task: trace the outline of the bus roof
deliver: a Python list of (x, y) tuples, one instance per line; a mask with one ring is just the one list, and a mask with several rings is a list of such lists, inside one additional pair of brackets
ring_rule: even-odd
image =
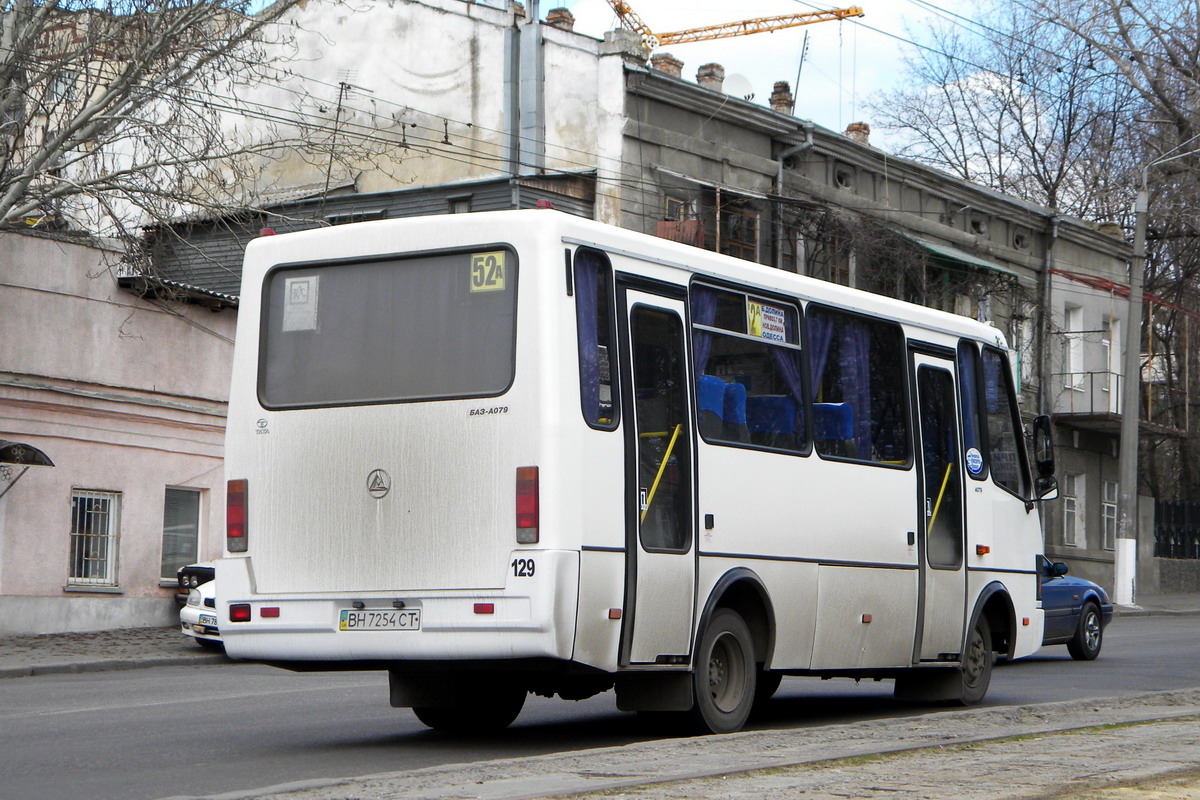
[(678, 269), (703, 278), (735, 282), (764, 292), (793, 296), (804, 301), (820, 302), (955, 336), (963, 336), (1007, 349), (1004, 335), (994, 326), (971, 318), (802, 275), (550, 209), (526, 209), (448, 214), (373, 221), (296, 232), (254, 239), (247, 248), (246, 269), (257, 276), (278, 264), (333, 260), (351, 260), (480, 243), (508, 242), (518, 246), (537, 240), (551, 239)]

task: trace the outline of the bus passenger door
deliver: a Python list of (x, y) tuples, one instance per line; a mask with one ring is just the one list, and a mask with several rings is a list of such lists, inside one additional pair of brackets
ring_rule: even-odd
[(921, 632), (914, 661), (933, 661), (944, 655), (961, 653), (966, 612), (966, 590), (964, 502), (954, 361), (919, 353), (913, 353), (920, 438), (918, 462), (920, 466), (918, 528), (920, 575), (919, 595)]
[(690, 648), (695, 582), (694, 467), (684, 301), (621, 286), (618, 307), (624, 307), (622, 391), (625, 418), (627, 494), (626, 505), (626, 591), (621, 656), (622, 664), (686, 663)]

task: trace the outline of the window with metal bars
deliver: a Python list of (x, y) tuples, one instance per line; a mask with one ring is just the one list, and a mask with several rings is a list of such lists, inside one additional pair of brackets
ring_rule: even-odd
[(68, 586), (117, 586), (117, 564), (120, 505), (121, 493), (77, 489), (72, 492), (71, 539)]

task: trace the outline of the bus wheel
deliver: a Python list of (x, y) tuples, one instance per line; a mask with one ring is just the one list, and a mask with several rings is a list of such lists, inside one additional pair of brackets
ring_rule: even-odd
[(466, 705), (412, 707), (417, 718), (428, 727), (438, 731), (459, 734), (470, 734), (494, 731), (505, 728), (515, 720), (522, 709), (526, 696), (525, 689), (492, 689), (489, 693), (472, 698)]
[(904, 701), (935, 702), (963, 705), (973, 705), (979, 703), (987, 693), (995, 658), (991, 645), (990, 627), (986, 618), (981, 615), (971, 630), (961, 664), (956, 668), (946, 668), (910, 670), (897, 678), (894, 693), (896, 699)]
[(981, 614), (978, 619), (968, 638), (962, 664), (962, 687), (961, 696), (956, 700), (963, 705), (974, 705), (982, 700), (988, 689), (995, 659), (991, 644), (990, 628), (986, 617)]
[(699, 725), (714, 733), (726, 733), (740, 730), (746, 721), (754, 702), (757, 671), (753, 643), (748, 627), (738, 612), (722, 607), (715, 612), (700, 641), (693, 676), (695, 704), (691, 715)]

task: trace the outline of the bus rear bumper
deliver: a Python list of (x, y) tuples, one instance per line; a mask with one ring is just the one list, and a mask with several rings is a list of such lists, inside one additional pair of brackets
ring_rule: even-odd
[(228, 558), (217, 563), (217, 608), (227, 654), (234, 659), (261, 661), (287, 666), (289, 662), (323, 664), (323, 669), (363, 669), (365, 664), (384, 668), (401, 661), (481, 661), (523, 659), (568, 659), (572, 653), (578, 586), (578, 553), (567, 551), (537, 551), (537, 574), (527, 577), (508, 577), (509, 586), (494, 590), (453, 591), (322, 593), (263, 595), (252, 590), (252, 558)]

